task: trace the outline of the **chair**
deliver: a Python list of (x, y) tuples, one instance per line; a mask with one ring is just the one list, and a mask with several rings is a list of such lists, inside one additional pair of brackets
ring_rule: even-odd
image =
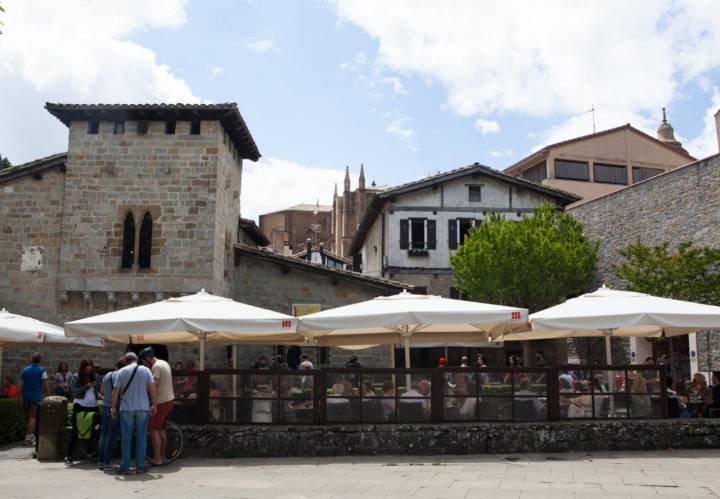
[(515, 399), (514, 404), (515, 404), (514, 411), (514, 420), (535, 420), (539, 419), (537, 414), (535, 408), (534, 400), (530, 399)]
[(419, 400), (415, 401), (406, 401), (400, 400), (399, 405), (398, 422), (419, 422), (424, 421), (427, 419), (424, 413), (423, 406), (423, 402)]
[(383, 413), (383, 409), (379, 400), (362, 400), (362, 420), (368, 422), (379, 422), (385, 420)]

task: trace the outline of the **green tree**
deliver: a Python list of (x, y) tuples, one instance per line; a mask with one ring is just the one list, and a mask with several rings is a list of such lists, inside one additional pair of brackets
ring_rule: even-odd
[(715, 248), (695, 246), (689, 241), (679, 245), (676, 252), (671, 252), (669, 242), (654, 246), (647, 246), (638, 242), (630, 245), (620, 251), (621, 262), (612, 267), (616, 275), (627, 282), (628, 289), (663, 297), (716, 305), (720, 305), (720, 250)]
[(12, 165), (8, 158), (7, 157), (3, 157), (0, 153), (0, 170), (11, 167)]
[(458, 288), (474, 300), (491, 303), (526, 307), (532, 312), (554, 305), (568, 298), (583, 293), (592, 281), (596, 269), (598, 244), (590, 241), (583, 235), (583, 225), (567, 214), (547, 203), (535, 209), (533, 216), (525, 216), (519, 221), (509, 221), (501, 214), (491, 213), (487, 220), (471, 231), (455, 255), (450, 258)]
[(0, 153), (0, 170), (11, 167), (12, 165), (7, 157), (3, 157)]

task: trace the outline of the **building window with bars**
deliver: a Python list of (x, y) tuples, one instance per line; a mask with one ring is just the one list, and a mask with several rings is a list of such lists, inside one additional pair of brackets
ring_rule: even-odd
[(594, 163), (593, 167), (594, 175), (594, 182), (617, 184), (622, 185), (627, 185), (627, 181), (628, 177), (627, 172), (627, 167), (624, 165), (614, 165), (610, 164)]
[(633, 183), (637, 183), (647, 179), (651, 178), (664, 172), (664, 170), (655, 168), (641, 167), (633, 167)]
[(540, 184), (547, 178), (547, 166), (545, 161), (544, 161), (522, 172), (521, 177), (525, 180)]
[(428, 250), (432, 250), (436, 249), (436, 221), (423, 218), (412, 218), (400, 220), (400, 249), (406, 249), (415, 254), (426, 254)]
[(482, 202), (482, 185), (468, 185), (468, 194), (469, 202)]

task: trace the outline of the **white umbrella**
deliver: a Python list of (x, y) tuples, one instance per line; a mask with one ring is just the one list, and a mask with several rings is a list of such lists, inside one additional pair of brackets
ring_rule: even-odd
[(20, 345), (35, 344), (88, 346), (100, 348), (104, 346), (104, 340), (97, 338), (68, 338), (64, 335), (63, 328), (28, 317), (11, 313), (3, 308), (0, 312), (0, 373), (2, 369), (2, 360), (4, 345)]
[(410, 343), (417, 343), (479, 341), (487, 341), (519, 328), (526, 327), (527, 309), (442, 298), (437, 296), (411, 294), (404, 291), (397, 295), (381, 297), (304, 316), (300, 319), (299, 330), (310, 341), (317, 345), (330, 346), (393, 344), (404, 344), (406, 367), (410, 365)]
[(585, 294), (562, 303), (530, 315), (532, 331), (505, 335), (503, 341), (603, 336), (606, 338), (606, 348), (607, 362), (611, 364), (610, 336), (631, 337), (654, 337), (683, 335), (706, 329), (720, 327), (720, 307), (658, 297), (638, 292), (613, 290), (603, 286), (594, 292)]
[(297, 319), (291, 316), (234, 301), (228, 298), (212, 295), (203, 291), (195, 294), (166, 300), (146, 305), (100, 315), (66, 323), (65, 328), (66, 335), (77, 337), (103, 337), (113, 341), (137, 343), (154, 343), (200, 342), (200, 370), (204, 369), (204, 351), (206, 342), (210, 344), (253, 344), (302, 343), (305, 339), (296, 331)]

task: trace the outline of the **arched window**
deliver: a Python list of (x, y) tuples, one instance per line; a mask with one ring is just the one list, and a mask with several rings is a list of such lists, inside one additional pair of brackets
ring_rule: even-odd
[(143, 217), (140, 229), (138, 264), (140, 269), (149, 269), (151, 265), (152, 237), (153, 222), (152, 217), (148, 211)]
[(133, 214), (129, 211), (124, 219), (123, 228), (122, 253), (121, 268), (126, 269), (132, 268), (134, 262), (135, 234), (135, 223)]

